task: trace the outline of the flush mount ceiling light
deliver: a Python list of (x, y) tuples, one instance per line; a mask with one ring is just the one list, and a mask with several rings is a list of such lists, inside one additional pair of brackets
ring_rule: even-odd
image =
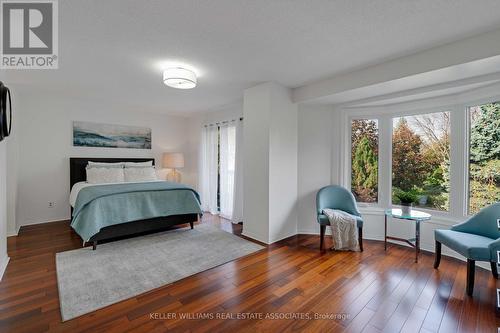
[(173, 88), (182, 89), (191, 89), (195, 87), (197, 83), (197, 79), (196, 74), (192, 71), (184, 68), (178, 67), (173, 68), (169, 68), (163, 71), (163, 82), (168, 86)]

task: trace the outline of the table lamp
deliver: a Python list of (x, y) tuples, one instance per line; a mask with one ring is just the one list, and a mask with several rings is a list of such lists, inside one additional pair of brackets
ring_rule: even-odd
[(176, 170), (184, 167), (184, 155), (181, 153), (176, 152), (172, 153), (163, 153), (163, 168), (167, 168), (172, 170), (167, 174), (167, 180), (170, 181), (180, 183), (181, 181), (181, 174)]

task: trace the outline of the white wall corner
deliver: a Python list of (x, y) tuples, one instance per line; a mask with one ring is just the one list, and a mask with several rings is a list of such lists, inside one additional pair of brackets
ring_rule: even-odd
[(291, 100), (291, 90), (273, 82), (267, 82), (245, 90), (243, 103), (244, 127), (244, 184), (244, 219), (245, 223), (243, 234), (256, 239), (265, 243), (270, 243), (296, 234), (297, 230), (297, 106)]
[(5, 272), (10, 259), (8, 256), (4, 256), (0, 261), (0, 281), (1, 281)]
[(265, 244), (271, 244), (271, 243), (268, 238), (264, 235), (256, 233), (256, 232), (245, 230), (245, 227), (242, 232), (242, 235), (246, 237), (250, 238)]
[(297, 230), (297, 176), (298, 118), (298, 106), (292, 102), (291, 95), (291, 90), (273, 82), (270, 86), (271, 95), (269, 137), (269, 214), (270, 242), (276, 242), (280, 240), (296, 234)]
[(336, 175), (339, 169), (336, 149), (341, 146), (337, 141), (338, 134), (336, 130), (339, 125), (335, 120), (335, 115), (331, 106), (323, 105), (316, 105), (300, 104), (298, 114), (298, 168), (297, 173), (298, 195), (298, 202), (297, 206), (298, 212), (298, 233), (302, 233), (306, 234), (319, 232), (319, 227), (316, 218), (316, 194), (319, 189), (332, 183), (332, 178), (337, 178)]
[(20, 229), (20, 227), (14, 227), (8, 226), (11, 228), (8, 228), (7, 233), (7, 237), (18, 236), (19, 231)]

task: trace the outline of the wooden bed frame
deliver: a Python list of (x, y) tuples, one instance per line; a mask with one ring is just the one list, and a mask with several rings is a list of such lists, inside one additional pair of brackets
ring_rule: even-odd
[[(192, 230), (194, 227), (194, 222), (198, 220), (198, 214), (182, 214), (135, 221), (123, 223), (106, 227), (102, 229), (88, 240), (93, 246), (93, 250), (96, 249), (98, 242), (115, 240), (157, 232), (168, 230), (175, 225), (189, 223)], [(122, 162), (147, 162), (151, 160), (154, 166), (154, 159), (150, 158), (70, 158), (70, 190), (76, 182), (86, 181), (86, 167), (89, 161), (109, 163)]]

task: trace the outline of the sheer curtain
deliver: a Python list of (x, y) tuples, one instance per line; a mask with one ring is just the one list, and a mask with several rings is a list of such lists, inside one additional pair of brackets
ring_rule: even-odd
[(233, 223), (243, 222), (243, 122), (239, 120), (236, 120), (235, 125), (235, 162), (234, 185), (233, 210), (232, 219)]
[(200, 188), (202, 203), (202, 209), (213, 214), (217, 214), (236, 223), (243, 221), (243, 185), (242, 162), (243, 154), (242, 149), (243, 145), (242, 138), (242, 124), (240, 120), (225, 122), (219, 125), (221, 126), (211, 125), (203, 127), (202, 135), (200, 184)]
[(219, 190), (220, 194), (220, 215), (225, 218), (232, 220), (233, 218), (234, 193), (235, 167), (235, 155), (236, 149), (235, 145), (236, 141), (236, 127), (234, 122), (224, 123), (220, 125), (220, 186)]
[(203, 211), (207, 211), (214, 215), (218, 213), (217, 197), (218, 177), (218, 130), (217, 126), (206, 126), (202, 128), (201, 165), (201, 198)]

